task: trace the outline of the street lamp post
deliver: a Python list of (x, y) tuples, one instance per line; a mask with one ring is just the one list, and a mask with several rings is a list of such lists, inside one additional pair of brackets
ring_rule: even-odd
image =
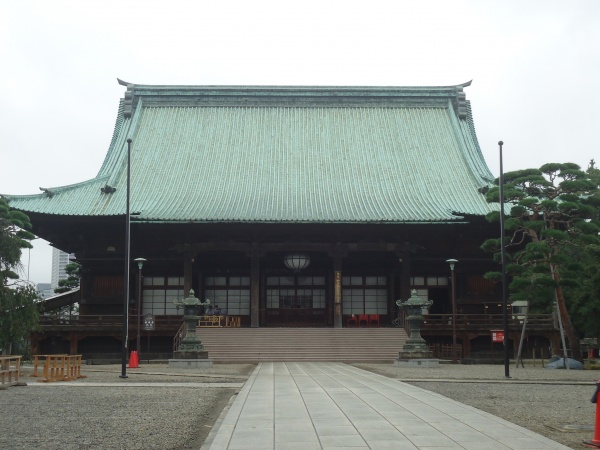
[(141, 312), (142, 290), (142, 271), (143, 265), (146, 259), (142, 258), (137, 258), (134, 260), (138, 265), (138, 286), (137, 309), (137, 322), (136, 329), (137, 333), (136, 340), (136, 349), (138, 353), (138, 360), (139, 358), (141, 346), (140, 343), (140, 330)]
[(129, 281), (130, 255), (130, 177), (131, 151), (132, 138), (127, 138), (127, 161), (126, 184), (126, 209), (125, 220), (126, 224), (125, 231), (124, 260), (124, 294), (123, 307), (122, 330), (122, 368), (120, 378), (127, 378), (126, 370), (127, 360), (128, 334)]
[(504, 357), (505, 377), (510, 379), (508, 345), (509, 343), (507, 309), (507, 290), (506, 267), (505, 234), (504, 211), (504, 184), (503, 161), (502, 151), (503, 141), (498, 141), (500, 162), (499, 169), (500, 169), (499, 184), (500, 216), (500, 241), (501, 263), (502, 285), (502, 297), (503, 319), (503, 326), (504, 336), (503, 340), (504, 348)]
[(445, 262), (449, 263), (451, 271), (451, 283), (452, 315), (452, 337), (453, 341), (452, 346), (452, 353), (453, 363), (457, 364), (458, 361), (456, 347), (457, 347), (456, 326), (456, 304), (455, 271), (455, 264), (459, 261), (455, 259), (449, 259)]

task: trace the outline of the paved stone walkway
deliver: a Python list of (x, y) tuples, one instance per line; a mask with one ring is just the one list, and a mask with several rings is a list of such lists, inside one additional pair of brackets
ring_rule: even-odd
[(500, 418), (426, 390), (340, 363), (286, 363), (260, 363), (223, 417), (221, 417), (202, 448), (211, 450), (292, 449), (302, 450), (344, 448), (412, 450), (455, 448), (484, 450), (507, 449), (569, 449), (564, 446), (540, 435)]

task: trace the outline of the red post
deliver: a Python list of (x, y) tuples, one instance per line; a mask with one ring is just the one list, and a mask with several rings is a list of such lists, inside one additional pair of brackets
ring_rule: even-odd
[(591, 402), (596, 404), (595, 430), (593, 439), (590, 441), (583, 441), (583, 443), (586, 447), (593, 448), (600, 448), (600, 402), (598, 402), (598, 395), (600, 391), (600, 380), (598, 380), (596, 384), (596, 391), (592, 397)]

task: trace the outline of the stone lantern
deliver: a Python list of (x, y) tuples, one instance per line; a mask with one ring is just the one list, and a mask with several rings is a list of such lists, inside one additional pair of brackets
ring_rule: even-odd
[(174, 352), (174, 359), (170, 360), (168, 365), (178, 367), (210, 367), (212, 361), (208, 360), (208, 353), (204, 348), (200, 339), (196, 334), (196, 328), (199, 317), (200, 308), (210, 303), (210, 301), (202, 302), (196, 297), (194, 291), (190, 289), (188, 297), (182, 300), (175, 300), (174, 303), (178, 308), (183, 307), (184, 311), (184, 315), (183, 319), (185, 324), (184, 332), (185, 334), (177, 351)]
[[(433, 359), (433, 353), (428, 347), (426, 342), (421, 336), (421, 328), (424, 321), (422, 311), (433, 304), (433, 300), (423, 300), (417, 296), (417, 291), (413, 289), (411, 292), (411, 297), (406, 301), (399, 300), (395, 303), (400, 307), (404, 309), (406, 316), (406, 321), (408, 324), (409, 336), (402, 350), (399, 354), (399, 360), (397, 360), (397, 365), (415, 365), (428, 366), (437, 365), (438, 361)], [(399, 364), (404, 362), (409, 364)]]

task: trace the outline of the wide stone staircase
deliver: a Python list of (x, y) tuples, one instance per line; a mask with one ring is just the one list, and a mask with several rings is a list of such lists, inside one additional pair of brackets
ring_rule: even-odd
[(209, 359), (221, 363), (253, 363), (265, 361), (326, 361), (349, 362), (383, 362), (390, 363), (397, 358), (408, 336), (402, 328), (226, 328), (208, 327), (196, 329), (197, 333), (209, 355)]

